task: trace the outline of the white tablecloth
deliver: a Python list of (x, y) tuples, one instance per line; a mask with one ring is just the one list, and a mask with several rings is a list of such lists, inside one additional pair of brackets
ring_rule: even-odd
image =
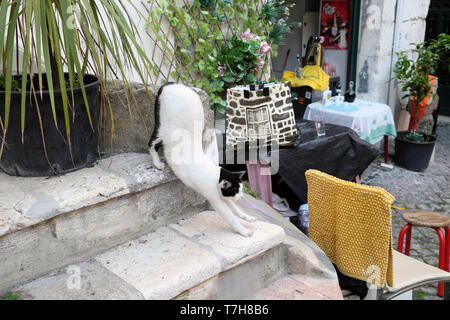
[(395, 125), (391, 109), (388, 105), (357, 99), (352, 103), (346, 103), (339, 105), (332, 103), (326, 107), (320, 102), (313, 103), (308, 105), (303, 119), (315, 121), (321, 118), (327, 123), (344, 126), (351, 128), (364, 140), (372, 144), (377, 143), (382, 140), (385, 135), (389, 135), (395, 137), (397, 136)]

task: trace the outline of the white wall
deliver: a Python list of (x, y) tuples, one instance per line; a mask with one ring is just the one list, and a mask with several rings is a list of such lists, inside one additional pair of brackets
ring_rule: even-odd
[[(396, 52), (404, 50), (409, 51), (412, 49), (411, 43), (416, 43), (424, 40), (426, 25), (426, 19), (428, 12), (430, 0), (404, 0), (404, 7), (402, 12), (395, 10), (400, 10), (400, 6), (396, 6), (401, 0), (362, 0), (360, 34), (358, 53), (357, 77), (367, 60), (369, 67), (369, 93), (359, 93), (359, 84), (357, 79), (357, 94), (360, 98), (389, 104), (397, 121), (399, 117), (401, 109), (405, 107), (406, 102), (399, 101), (402, 94), (395, 81), (391, 83), (392, 73), (392, 68), (396, 61), (396, 56), (393, 49), (395, 43), (397, 43), (395, 50)], [(397, 24), (399, 40), (395, 41), (396, 19), (401, 19)]]

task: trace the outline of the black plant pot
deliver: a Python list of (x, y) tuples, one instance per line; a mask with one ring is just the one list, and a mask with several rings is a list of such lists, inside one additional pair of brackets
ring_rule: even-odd
[(432, 136), (432, 141), (428, 142), (414, 142), (405, 138), (410, 132), (398, 132), (396, 140), (396, 145), (395, 152), (396, 150), (395, 162), (397, 165), (406, 169), (414, 171), (423, 171), (427, 169), (435, 146), (436, 138)]
[[(21, 121), (21, 92), (12, 92), (9, 125), (6, 137), (6, 143), (0, 163), (0, 168), (9, 175), (30, 177), (45, 176), (68, 173), (85, 167), (95, 162), (97, 158), (99, 105), (99, 97), (100, 81), (96, 76), (86, 75), (84, 81), (93, 127), (90, 124), (81, 88), (74, 88), (75, 114), (74, 119), (72, 112), (69, 107), (72, 158), (67, 140), (61, 91), (55, 91), (55, 104), (58, 129), (56, 128), (52, 111), (49, 91), (43, 91), (41, 100), (41, 92), (36, 92), (36, 97), (38, 101), (48, 158), (46, 156), (43, 146), (43, 142), (36, 104), (32, 95), (27, 91), (24, 135), (22, 144)], [(0, 90), (0, 105), (4, 106), (5, 92)], [(37, 74), (33, 79), (35, 88), (39, 88)], [(5, 108), (0, 107), (0, 116), (5, 119)], [(66, 89), (70, 102), (72, 95), (70, 89)], [(43, 74), (43, 83), (46, 84), (46, 78)], [(3, 138), (3, 132), (0, 126), (0, 133)]]

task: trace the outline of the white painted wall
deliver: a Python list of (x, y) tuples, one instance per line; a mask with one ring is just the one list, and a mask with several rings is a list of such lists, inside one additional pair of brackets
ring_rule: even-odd
[(401, 0), (362, 0), (359, 46), (358, 50), (357, 77), (363, 66), (366, 60), (369, 66), (369, 93), (360, 93), (358, 79), (357, 82), (357, 96), (363, 99), (389, 104), (393, 111), (396, 121), (398, 121), (401, 109), (405, 107), (406, 102), (399, 101), (402, 94), (400, 88), (396, 85), (393, 90), (389, 100), (389, 91), (392, 67), (396, 63), (395, 52), (393, 55), (394, 34), (397, 16), (404, 17), (398, 22), (399, 34), (397, 51), (405, 50), (410, 52), (413, 47), (410, 43), (416, 43), (424, 40), (426, 25), (426, 19), (428, 12), (430, 0), (404, 0), (405, 6), (402, 14), (396, 15), (397, 3)]

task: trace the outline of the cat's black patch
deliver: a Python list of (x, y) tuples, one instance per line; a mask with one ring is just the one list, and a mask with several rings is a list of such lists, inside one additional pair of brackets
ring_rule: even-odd
[[(149, 147), (151, 147), (154, 141), (157, 139), (160, 126), (160, 102), (159, 100), (162, 93), (165, 87), (171, 85), (176, 84), (173, 82), (169, 82), (160, 87), (160, 88), (155, 99), (155, 106), (154, 110), (155, 120), (155, 128), (149, 142)], [(155, 150), (157, 151), (162, 147), (162, 143), (160, 143), (155, 146)]]
[(240, 189), (240, 185), (242, 181), (242, 177), (244, 176), (245, 172), (232, 172), (228, 171), (225, 169), (221, 168), (219, 181), (219, 185), (221, 190), (222, 196), (227, 197), (233, 197), (237, 195), (239, 193)]

